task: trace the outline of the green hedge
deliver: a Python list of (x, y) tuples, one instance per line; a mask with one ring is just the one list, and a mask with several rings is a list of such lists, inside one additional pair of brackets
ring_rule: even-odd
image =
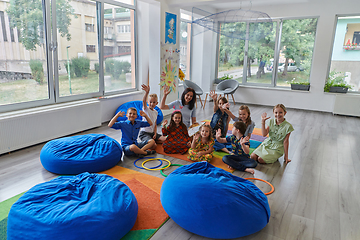
[[(74, 67), (71, 62), (69, 62), (70, 72), (70, 76), (71, 78), (74, 77), (75, 74)], [(67, 74), (68, 72), (68, 65), (66, 61), (64, 64)]]
[[(71, 65), (73, 66), (76, 77), (87, 77), (90, 69), (90, 59), (88, 58), (82, 57), (78, 57), (80, 58), (72, 58), (71, 61)], [(71, 68), (70, 68), (71, 70), (73, 69)]]
[(30, 62), (29, 63), (33, 78), (34, 78), (34, 80), (40, 84), (43, 84), (44, 78), (44, 74), (43, 65), (42, 61), (38, 60), (30, 60)]
[(94, 68), (97, 74), (99, 74), (99, 63), (94, 63)]
[(108, 59), (105, 60), (105, 72), (112, 75), (114, 79), (119, 79), (119, 78), (122, 73), (126, 73), (130, 72), (131, 68), (131, 64), (129, 62), (125, 61), (116, 61), (118, 60), (108, 58)]

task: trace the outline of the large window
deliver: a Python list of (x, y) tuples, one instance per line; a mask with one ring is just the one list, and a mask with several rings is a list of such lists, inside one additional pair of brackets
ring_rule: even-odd
[[(43, 6), (41, 0), (35, 0), (31, 6), (25, 1), (19, 1), (17, 5), (13, 5), (6, 2), (0, 3), (0, 26), (3, 34), (0, 37), (0, 107), (11, 104), (16, 104), (33, 101), (46, 100), (50, 98), (49, 94), (48, 79), (48, 65), (46, 57), (46, 52), (45, 37), (43, 33), (44, 25), (44, 20), (42, 17)], [(21, 20), (26, 10), (32, 14), (32, 21), (24, 18), (18, 26), (15, 21)], [(8, 40), (13, 38), (10, 35), (12, 29), (17, 30), (12, 32), (14, 36), (14, 42)]]
[[(83, 2), (71, 1), (69, 5), (65, 4), (61, 6), (57, 5), (58, 11), (63, 13), (67, 9), (81, 9), (80, 14), (68, 14), (69, 24), (65, 24), (63, 21), (57, 21), (58, 63), (58, 97), (62, 98), (62, 102), (67, 99), (62, 97), (72, 97), (84, 94), (92, 94), (92, 96), (99, 94), (100, 90), (99, 77), (95, 70), (95, 65), (99, 64), (99, 55), (96, 46), (99, 45), (97, 32), (99, 20), (96, 16), (97, 8), (95, 2)], [(66, 34), (58, 33), (67, 25), (70, 38), (70, 40)]]
[[(284, 19), (273, 20), (272, 27), (273, 30), (268, 35), (259, 37), (255, 41), (248, 37), (243, 37), (244, 40), (220, 35), (219, 41), (218, 68), (218, 78), (228, 79), (230, 78), (235, 79), (244, 84), (275, 86), (290, 86), (289, 82), (294, 79), (305, 82), (309, 81), (310, 71), (316, 30), (317, 22), (316, 18), (302, 19), (282, 20)], [(231, 32), (231, 28), (235, 32), (246, 32), (253, 33), (269, 27), (268, 23), (263, 23), (260, 21), (255, 23), (249, 22), (221, 23), (221, 31)]]
[(359, 44), (360, 38), (359, 34), (360, 30), (360, 16), (343, 16), (338, 18), (334, 40), (331, 62), (330, 69), (329, 73), (337, 73), (337, 76), (343, 76), (342, 80), (347, 84), (352, 86), (348, 91), (360, 91), (360, 48)]
[(313, 53), (313, 49), (315, 41), (315, 37), (317, 22), (317, 18), (312, 18), (308, 19), (299, 19), (283, 20), (282, 25), (280, 50), (279, 54), (278, 63), (277, 86), (289, 86), (289, 82), (294, 79), (298, 82), (309, 82)]
[(105, 38), (108, 34), (104, 32), (104, 48), (107, 48), (103, 55), (104, 61), (104, 68), (105, 92), (109, 93), (120, 90), (134, 88), (135, 84), (135, 43), (134, 31), (129, 30), (134, 28), (134, 10), (130, 10), (126, 8), (120, 8), (117, 6), (109, 4), (105, 4), (105, 11), (109, 13), (111, 9), (111, 14), (105, 14), (104, 17), (106, 23), (110, 26), (116, 26), (117, 31), (113, 34), (111, 38)]
[[(0, 112), (60, 102), (112, 94), (135, 89), (135, 32), (134, 17), (135, 13), (134, 0), (111, 1), (113, 5), (95, 1), (76, 1), (36, 0), (30, 6), (26, 0), (12, 0), (8, 1), (0, 0), (0, 62)], [(124, 26), (121, 36), (117, 35), (115, 30), (119, 25)], [(55, 9), (50, 6), (56, 4)]]
[[(272, 61), (275, 57), (275, 44), (277, 23), (273, 21), (272, 26), (273, 24), (272, 32), (268, 35), (256, 40), (249, 40), (248, 45), (247, 67), (246, 74), (246, 78), (245, 78), (247, 83), (271, 84), (272, 82), (273, 71), (270, 67)], [(269, 23), (263, 23), (249, 23), (249, 32), (254, 32), (260, 29), (269, 27)]]
[[(218, 69), (218, 77), (232, 78), (242, 82), (244, 62), (245, 40), (238, 38), (232, 38), (224, 35), (220, 35), (220, 39)], [(241, 30), (246, 31), (246, 23), (236, 22), (238, 23), (225, 23), (221, 24), (221, 31), (231, 32), (239, 31)]]

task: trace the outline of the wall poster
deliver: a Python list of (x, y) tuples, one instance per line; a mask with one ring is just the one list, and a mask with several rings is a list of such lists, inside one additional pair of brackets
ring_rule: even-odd
[(165, 43), (176, 44), (176, 36), (177, 28), (176, 30), (177, 22), (177, 15), (175, 14), (170, 13), (166, 12), (165, 19)]

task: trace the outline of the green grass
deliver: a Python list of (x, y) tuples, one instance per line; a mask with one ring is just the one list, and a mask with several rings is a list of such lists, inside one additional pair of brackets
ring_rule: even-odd
[[(38, 100), (49, 99), (48, 88), (47, 83), (43, 84), (38, 84), (35, 80), (31, 79), (23, 79), (4, 83), (0, 83), (0, 105), (4, 105), (9, 104), (25, 102)], [(85, 94), (85, 93), (98, 92), (99, 90), (99, 78), (97, 72), (91, 71), (86, 78), (79, 77), (75, 77), (71, 78), (71, 83), (72, 95)], [(106, 86), (106, 92), (111, 91), (131, 88), (131, 83), (127, 83), (125, 80), (125, 74), (122, 74), (118, 80), (111, 79), (111, 86)], [(70, 95), (70, 92), (68, 75), (60, 75), (59, 78), (59, 92), (61, 97), (68, 96)]]

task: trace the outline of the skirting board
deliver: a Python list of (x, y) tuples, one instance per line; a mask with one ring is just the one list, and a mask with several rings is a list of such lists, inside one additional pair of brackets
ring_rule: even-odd
[(334, 105), (333, 114), (336, 114), (350, 116), (360, 116), (360, 95), (350, 94), (336, 94), (335, 102)]

